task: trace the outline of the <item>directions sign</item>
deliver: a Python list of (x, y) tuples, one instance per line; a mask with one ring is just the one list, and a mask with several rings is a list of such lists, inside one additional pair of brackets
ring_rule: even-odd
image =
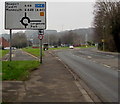
[(46, 29), (46, 2), (5, 2), (5, 29), (37, 29), (35, 30), (42, 29)]

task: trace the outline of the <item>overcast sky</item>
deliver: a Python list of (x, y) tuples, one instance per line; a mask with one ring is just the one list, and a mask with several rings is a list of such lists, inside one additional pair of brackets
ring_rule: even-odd
[[(50, 29), (60, 31), (83, 28), (91, 27), (92, 26), (93, 18), (94, 17), (93, 12), (94, 8), (93, 8), (95, 1), (96, 0), (49, 0), (49, 2), (45, 1), (47, 2), (47, 29)], [(0, 2), (0, 14), (3, 16), (0, 16), (0, 34), (3, 33), (10, 32), (7, 30), (6, 32), (4, 29), (4, 3), (6, 0), (2, 0)], [(6, 1), (16, 1), (14, 0), (8, 0)], [(20, 1), (24, 1), (24, 0), (20, 0)], [(29, 0), (26, 0), (27, 1), (29, 2)], [(34, 0), (37, 1), (39, 0)]]

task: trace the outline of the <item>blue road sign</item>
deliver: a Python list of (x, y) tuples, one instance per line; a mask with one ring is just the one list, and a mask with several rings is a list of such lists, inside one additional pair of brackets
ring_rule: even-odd
[(35, 7), (38, 8), (44, 8), (46, 6), (43, 4), (35, 4)]

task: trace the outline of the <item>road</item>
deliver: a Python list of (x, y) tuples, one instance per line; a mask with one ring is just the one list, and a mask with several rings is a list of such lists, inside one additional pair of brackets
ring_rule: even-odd
[(117, 53), (105, 52), (98, 51), (96, 48), (88, 48), (84, 49), (81, 49), (77, 51), (74, 51), (74, 54), (81, 57), (86, 58), (92, 61), (97, 62), (100, 64), (103, 64), (105, 66), (110, 67), (108, 68), (118, 69), (118, 54)]
[[(104, 101), (107, 102), (118, 102), (118, 70), (115, 68), (118, 67), (111, 64), (111, 66), (109, 65), (110, 67), (103, 65), (101, 59), (102, 59), (106, 60), (106, 64), (108, 59), (109, 60), (114, 59), (116, 60), (116, 66), (117, 64), (117, 58), (118, 58), (116, 54), (105, 53), (94, 51), (91, 50), (91, 48), (89, 49), (84, 49), (78, 50), (80, 49), (74, 50), (65, 50), (59, 51), (56, 53), (60, 59), (66, 63), (69, 67), (81, 77), (94, 92), (97, 95)], [(109, 64), (111, 63), (109, 62), (108, 62)], [(97, 62), (96, 60), (97, 58)], [(98, 60), (99, 58), (99, 62)], [(114, 70), (115, 69), (117, 70)]]

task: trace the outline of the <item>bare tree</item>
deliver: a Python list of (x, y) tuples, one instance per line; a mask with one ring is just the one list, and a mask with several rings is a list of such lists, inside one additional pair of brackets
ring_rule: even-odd
[(22, 48), (27, 46), (27, 39), (25, 35), (25, 33), (19, 32), (15, 33), (14, 32), (12, 39), (12, 46), (19, 48)]
[(95, 5), (94, 15), (95, 15), (94, 19), (94, 23), (95, 31), (97, 35), (98, 40), (100, 43), (102, 39), (103, 40), (104, 38), (105, 45), (105, 49), (111, 51), (116, 51), (120, 52), (120, 28), (119, 30), (120, 24), (120, 1), (116, 1), (112, 2), (109, 0), (98, 0)]

